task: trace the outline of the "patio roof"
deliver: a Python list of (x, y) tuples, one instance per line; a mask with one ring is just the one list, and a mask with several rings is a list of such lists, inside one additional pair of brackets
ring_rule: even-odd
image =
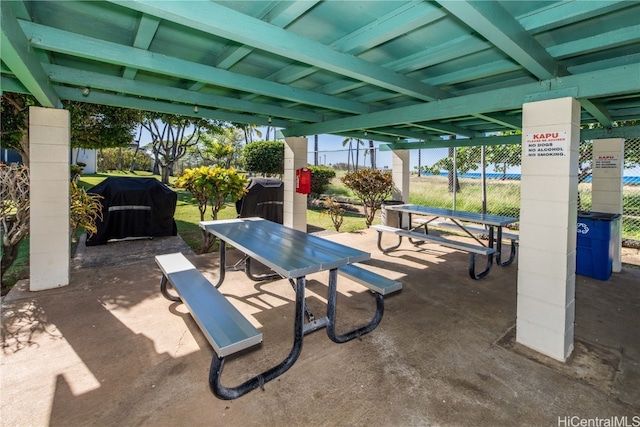
[[(570, 96), (581, 101), (581, 123), (599, 125), (606, 130), (616, 122), (640, 119), (640, 2), (620, 1), (350, 1), (179, 1), (128, 0), (124, 1), (2, 1), (1, 91), (32, 93), (43, 106), (59, 107), (61, 99), (80, 101), (284, 128), (284, 136), (335, 134), (392, 143), (398, 148), (424, 147), (448, 134), (480, 139), (493, 132), (520, 129), (523, 102)], [(614, 136), (639, 136), (640, 127), (613, 128)]]

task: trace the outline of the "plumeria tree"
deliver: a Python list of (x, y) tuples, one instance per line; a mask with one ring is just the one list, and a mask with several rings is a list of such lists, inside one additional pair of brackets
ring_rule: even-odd
[(29, 169), (25, 166), (14, 164), (8, 165), (0, 164), (0, 230), (2, 238), (2, 253), (0, 271), (0, 275), (4, 274), (13, 263), (18, 255), (19, 245), (23, 238), (29, 234), (30, 219), (29, 210), (30, 204)]

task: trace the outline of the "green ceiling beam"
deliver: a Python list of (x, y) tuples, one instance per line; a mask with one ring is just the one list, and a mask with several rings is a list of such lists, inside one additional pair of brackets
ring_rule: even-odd
[(305, 125), (297, 125), (283, 131), (286, 136), (293, 136), (348, 132), (355, 129), (372, 129), (383, 126), (392, 126), (409, 123), (440, 120), (521, 108), (526, 97), (556, 93), (561, 97), (567, 88), (577, 88), (577, 98), (592, 98), (637, 92), (640, 87), (640, 63), (613, 68), (511, 87), (466, 95), (448, 99), (346, 118), (336, 119), (320, 123)]
[(18, 21), (34, 47), (88, 59), (147, 71), (234, 89), (245, 92), (255, 92), (263, 95), (300, 103), (354, 113), (364, 113), (369, 111), (369, 107), (364, 104), (337, 98), (253, 77), (244, 76), (228, 71), (171, 57), (165, 55), (88, 37), (24, 21)]
[[(311, 8), (314, 7), (318, 0), (311, 0), (302, 2), (270, 2), (256, 17), (257, 19), (264, 20), (274, 25), (284, 28)], [(223, 54), (217, 57), (214, 65), (219, 68), (228, 69), (234, 65), (254, 50), (254, 49), (248, 46), (231, 46), (223, 52)]]
[[(357, 55), (367, 50), (384, 43), (400, 35), (408, 33), (443, 17), (445, 13), (441, 10), (421, 0), (414, 0), (403, 5), (389, 13), (346, 35), (329, 45), (333, 49), (353, 55)], [(267, 80), (277, 81), (281, 83), (291, 83), (314, 73), (320, 69), (315, 67), (302, 66), (298, 64), (292, 64), (267, 77)], [(330, 93), (317, 90), (322, 93)], [(359, 86), (364, 84), (359, 82)]]
[(0, 4), (0, 20), (1, 24), (0, 39), (0, 50), (3, 62), (37, 100), (42, 106), (58, 108), (62, 106), (60, 100), (50, 84), (40, 62), (36, 56), (30, 49), (28, 39), (19, 25), (11, 9), (11, 2), (3, 1)]
[(189, 27), (288, 58), (312, 65), (339, 74), (423, 100), (434, 100), (448, 96), (443, 91), (382, 67), (377, 66), (351, 55), (340, 52), (318, 42), (298, 36), (283, 29), (220, 5), (209, 2), (200, 2), (195, 8), (186, 8), (179, 2), (159, 2), (151, 0), (118, 0), (113, 2), (128, 8), (153, 15)]
[[(136, 48), (147, 50), (149, 47), (154, 37), (160, 22), (158, 18), (144, 14), (143, 14), (139, 20), (133, 45)], [(129, 79), (134, 79), (137, 72), (136, 68), (126, 67), (122, 77)]]
[(614, 123), (609, 112), (606, 108), (599, 103), (593, 101), (585, 98), (586, 99), (580, 99), (581, 107), (594, 117), (599, 123), (605, 127), (610, 127)]
[(5, 92), (9, 92), (25, 94), (29, 94), (29, 91), (17, 78), (0, 75), (0, 91)]
[(509, 135), (507, 136), (494, 136), (463, 139), (436, 139), (428, 141), (414, 142), (404, 142), (388, 144), (380, 144), (380, 151), (405, 150), (424, 149), (439, 148), (458, 147), (477, 146), (482, 145), (486, 146), (497, 145), (508, 145), (521, 143), (522, 135)]
[(264, 104), (254, 103), (234, 98), (210, 95), (177, 88), (170, 87), (91, 72), (53, 65), (48, 65), (44, 67), (53, 82), (109, 91), (117, 93), (183, 103), (192, 106), (218, 108), (246, 113), (262, 115), (266, 117), (280, 117), (296, 121), (316, 122), (322, 119), (322, 115), (316, 113), (303, 111)]
[[(444, 140), (441, 139), (421, 142), (404, 142), (385, 144), (379, 144), (380, 151), (405, 150), (456, 147), (477, 146), (506, 145), (521, 144), (522, 140), (522, 135), (508, 135), (506, 136), (491, 136), (466, 139)], [(614, 138), (636, 138), (640, 137), (640, 126), (626, 126), (621, 127), (590, 129), (584, 129), (580, 131), (580, 140), (588, 140)]]
[(601, 15), (626, 7), (631, 3), (627, 0), (616, 0), (610, 1), (601, 0), (597, 1), (574, 1), (554, 2), (545, 9), (540, 10), (536, 13), (521, 17), (519, 21), (523, 28), (534, 33), (539, 33), (544, 31)]
[(583, 37), (573, 41), (555, 45), (548, 48), (548, 52), (556, 58), (569, 57), (573, 56), (577, 54), (592, 51), (600, 51), (617, 47), (621, 45), (636, 43), (640, 42), (640, 24), (617, 29), (606, 33), (602, 33), (595, 36), (587, 37)]
[(61, 87), (57, 87), (56, 90), (62, 99), (84, 102), (102, 105), (107, 105), (140, 110), (146, 111), (150, 111), (194, 117), (206, 118), (214, 120), (254, 124), (264, 126), (270, 125), (278, 127), (287, 126), (286, 122), (275, 120), (269, 123), (268, 118), (233, 113), (205, 108), (199, 108), (197, 113), (194, 112), (193, 106), (140, 98), (127, 97), (95, 91), (93, 91), (87, 96), (83, 96), (81, 88)]
[(411, 32), (416, 29), (424, 26), (444, 17), (446, 13), (437, 7), (421, 0), (415, 0), (400, 5), (399, 7), (350, 33), (330, 45), (333, 48), (346, 53), (357, 55), (367, 50), (380, 45), (395, 38)]
[(477, 1), (447, 0), (439, 2), (442, 6), (468, 26), (481, 35), (503, 52), (520, 64), (539, 79), (546, 79), (566, 75), (567, 71), (557, 64), (554, 58), (522, 27), (520, 23), (507, 12), (498, 2)]

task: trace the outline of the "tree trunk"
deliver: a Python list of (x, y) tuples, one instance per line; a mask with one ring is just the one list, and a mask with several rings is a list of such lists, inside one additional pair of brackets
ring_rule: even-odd
[(163, 184), (168, 185), (169, 183), (169, 178), (171, 170), (171, 166), (172, 165), (169, 164), (165, 165), (161, 165), (161, 170), (162, 174), (161, 181)]
[(318, 166), (318, 136), (317, 133), (314, 137), (314, 166)]
[(371, 163), (371, 168), (374, 169), (376, 168), (375, 149), (373, 144), (373, 140), (369, 140), (370, 159)]
[(19, 142), (19, 147), (16, 147), (18, 152), (22, 159), (22, 164), (29, 167), (30, 162), (29, 153), (29, 137), (28, 132), (25, 132)]
[[(454, 168), (455, 167), (451, 166), (448, 171), (448, 192), (453, 193), (454, 191), (454, 175), (455, 177), (455, 190), (457, 193), (460, 189), (460, 187), (459, 182), (457, 178), (457, 174), (454, 174)], [(448, 156), (453, 159), (454, 153), (454, 149), (456, 148), (450, 147), (448, 149)]]
[(0, 263), (0, 284), (5, 273), (8, 269), (13, 263), (17, 257), (19, 250), (19, 241), (18, 244), (12, 244), (6, 245), (8, 246), (3, 245), (2, 252), (2, 257)]

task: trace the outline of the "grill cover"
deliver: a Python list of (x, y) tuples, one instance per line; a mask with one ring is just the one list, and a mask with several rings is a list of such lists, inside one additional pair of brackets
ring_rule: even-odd
[(136, 237), (150, 237), (173, 236), (177, 235), (177, 227), (173, 217), (175, 212), (177, 200), (177, 194), (154, 178), (128, 178), (110, 177), (87, 191), (105, 197), (101, 200), (103, 207), (103, 220), (96, 223), (97, 231), (92, 237), (87, 239), (86, 246), (105, 244), (112, 239), (122, 239)]
[(283, 223), (283, 211), (284, 189), (283, 183), (280, 179), (274, 178), (251, 178), (247, 186), (248, 191), (241, 199), (236, 202), (236, 210), (240, 218), (254, 217), (259, 217), (281, 224)]

